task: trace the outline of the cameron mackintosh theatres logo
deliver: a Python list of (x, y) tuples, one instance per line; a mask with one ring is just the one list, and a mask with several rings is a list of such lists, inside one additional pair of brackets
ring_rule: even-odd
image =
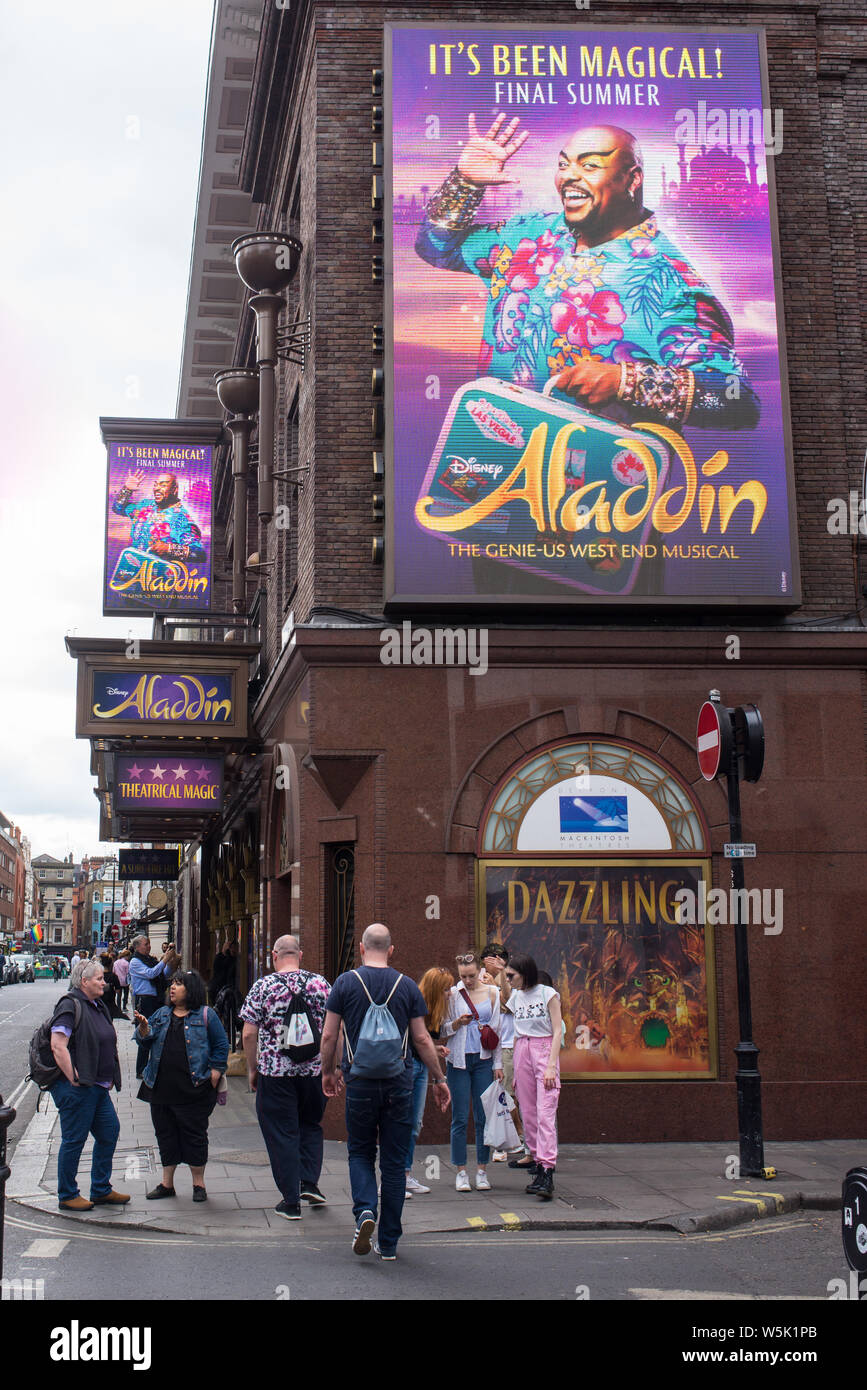
[(797, 596), (786, 395), (775, 287), (775, 218), (766, 144), (749, 121), (727, 123), (728, 142), (690, 144), (684, 113), (712, 94), (714, 111), (763, 111), (766, 83), (758, 31), (658, 31), (649, 45), (644, 30), (452, 25), (386, 28), (391, 61), (388, 116), (392, 139), (389, 233), (393, 276), (393, 426), (390, 455), (394, 486), (390, 597), (483, 598), (499, 595), (724, 601), (736, 597), (791, 603)]
[(212, 449), (209, 445), (128, 442), (109, 444), (106, 538), (106, 577), (104, 612), (123, 613), (138, 611), (208, 611), (211, 605), (211, 539)]
[(206, 674), (202, 675), (148, 672), (138, 675), (122, 670), (94, 670), (92, 674), (92, 695), (89, 709), (93, 718), (107, 722), (164, 722), (168, 724), (218, 725), (231, 723), (233, 716), (233, 677), (226, 674)]

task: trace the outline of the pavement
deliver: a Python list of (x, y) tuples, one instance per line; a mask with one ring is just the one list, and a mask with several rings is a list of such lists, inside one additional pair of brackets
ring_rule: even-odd
[[(547, 1204), (525, 1194), (527, 1175), (502, 1163), (488, 1164), (492, 1191), (457, 1194), (447, 1146), (425, 1145), (423, 1131), (416, 1149), (415, 1176), (432, 1190), (406, 1202), (402, 1219), (405, 1234), (506, 1229), (644, 1229), (688, 1233), (719, 1229), (804, 1208), (839, 1210), (843, 1175), (852, 1167), (867, 1163), (867, 1140), (765, 1143), (765, 1162), (778, 1170), (772, 1180), (737, 1178), (738, 1142), (633, 1144), (569, 1145), (561, 1147), (555, 1178), (555, 1198)], [(272, 1178), (246, 1077), (229, 1077), (228, 1103), (213, 1110), (209, 1126), (208, 1203), (193, 1205), (190, 1169), (177, 1169), (177, 1199), (146, 1203), (144, 1193), (159, 1181), (161, 1170), (148, 1105), (136, 1099), (135, 1052), (131, 1028), (118, 1024), (123, 1089), (115, 1098), (121, 1127), (113, 1171), (114, 1185), (133, 1197), (125, 1207), (98, 1207), (74, 1219), (101, 1227), (154, 1230), (198, 1236), (265, 1236), (278, 1229), (285, 1238), (287, 1223), (273, 1211), (280, 1197)], [(57, 1215), (56, 1174), (60, 1134), (58, 1113), (48, 1093), (15, 1148), (6, 1199), (35, 1211)], [(303, 1222), (340, 1232), (352, 1227), (352, 1213), (345, 1142), (327, 1140), (320, 1184), (328, 1206), (304, 1211)], [(78, 1170), (82, 1192), (87, 1195), (92, 1141), (88, 1141)], [(474, 1150), (467, 1165), (472, 1180)]]

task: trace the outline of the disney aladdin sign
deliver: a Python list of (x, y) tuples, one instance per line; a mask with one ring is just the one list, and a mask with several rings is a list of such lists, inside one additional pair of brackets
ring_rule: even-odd
[(159, 721), (175, 725), (190, 724), (220, 725), (230, 721), (232, 712), (232, 678), (225, 675), (208, 675), (204, 679), (193, 674), (136, 673), (127, 671), (110, 670), (93, 673), (91, 714), (94, 718), (108, 722), (120, 719), (136, 718), (146, 722)]
[(511, 24), (501, 18), (480, 26), (452, 16), (446, 23), (386, 24), (384, 47), (386, 338), (386, 603), (398, 606), (673, 604), (798, 605), (799, 581), (772, 156), (762, 126), (770, 110), (763, 35), (755, 28)]
[(249, 677), (249, 649), (228, 656), (203, 643), (203, 655), (144, 651), (153, 646), (165, 648), (169, 643), (142, 643), (138, 659), (125, 659), (123, 643), (103, 643), (100, 650), (82, 651), (79, 639), (69, 638), (68, 647), (79, 662), (76, 737), (103, 738), (134, 736), (232, 740), (248, 736), (247, 684)]

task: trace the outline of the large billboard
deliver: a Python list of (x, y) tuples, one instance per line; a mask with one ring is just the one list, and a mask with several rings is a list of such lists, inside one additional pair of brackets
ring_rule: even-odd
[(711, 929), (705, 922), (687, 922), (676, 895), (685, 889), (701, 901), (708, 870), (706, 860), (666, 858), (575, 860), (561, 859), (479, 861), (477, 921), (479, 944), (494, 941), (534, 957), (540, 970), (548, 971), (559, 993), (566, 1030), (560, 1065), (564, 1079), (714, 1078), (717, 1073), (716, 1015)]
[(452, 25), (385, 26), (388, 446), (387, 598), (392, 604), (713, 603), (797, 604), (799, 584), (771, 158), (783, 121), (771, 111), (760, 30)]
[(108, 442), (104, 614), (184, 612), (208, 612), (211, 607), (212, 569), (212, 446), (178, 441), (129, 440)]

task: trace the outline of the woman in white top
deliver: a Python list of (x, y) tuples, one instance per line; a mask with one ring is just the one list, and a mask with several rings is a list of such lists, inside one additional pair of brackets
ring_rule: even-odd
[[(477, 1159), (476, 1190), (491, 1190), (486, 1171), (491, 1152), (484, 1142), (485, 1116), (480, 1097), (495, 1079), (503, 1080), (500, 1037), (500, 991), (494, 986), (483, 984), (479, 978), (481, 960), (473, 950), (456, 957), (461, 983), (450, 991), (449, 1011), (441, 1030), (441, 1038), (449, 1047), (447, 1075), (452, 1105), (451, 1160), (457, 1169), (455, 1189), (460, 1192), (472, 1191), (466, 1169), (467, 1149), (467, 1128), (471, 1100), (473, 1109)], [(494, 1049), (483, 1047), (481, 1032), (487, 1025), (498, 1038)]]
[(561, 1043), (561, 1008), (559, 995), (553, 987), (539, 984), (537, 964), (531, 956), (513, 952), (504, 972), (513, 990), (507, 1005), (515, 1020), (514, 1069), (515, 1092), (523, 1120), (525, 1140), (536, 1163), (536, 1175), (526, 1189), (527, 1193), (550, 1201), (553, 1195), (553, 1177), (557, 1156), (557, 1138), (556, 1119), (560, 1091), (559, 1058)]

